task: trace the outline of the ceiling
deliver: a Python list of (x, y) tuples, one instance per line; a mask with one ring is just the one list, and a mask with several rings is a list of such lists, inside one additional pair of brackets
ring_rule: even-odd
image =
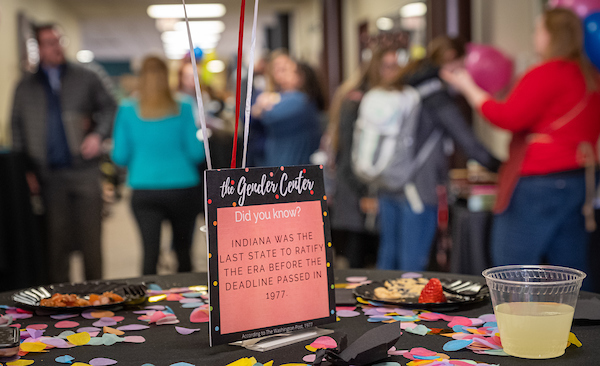
[[(159, 1), (153, 0), (55, 0), (70, 9), (80, 19), (82, 48), (92, 50), (98, 60), (124, 60), (139, 59), (150, 53), (161, 53), (163, 48), (160, 33), (156, 28), (155, 21), (146, 14), (147, 6), (154, 4), (181, 4), (180, 0), (165, 0)], [(225, 28), (215, 52), (226, 59), (237, 51), (237, 46), (240, 0), (213, 0), (211, 1), (188, 1), (187, 4), (210, 3), (220, 2), (225, 5), (227, 12), (224, 17), (220, 18), (225, 24)], [(264, 28), (275, 23), (274, 15), (278, 12), (293, 12), (295, 7), (312, 0), (261, 0), (259, 4), (259, 16), (257, 36), (257, 48), (264, 44)], [(246, 1), (245, 44), (249, 45), (251, 30), (254, 1)], [(193, 35), (194, 40), (202, 35)]]

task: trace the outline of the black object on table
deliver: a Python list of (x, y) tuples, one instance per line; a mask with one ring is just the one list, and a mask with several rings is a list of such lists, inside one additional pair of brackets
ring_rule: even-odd
[[(304, 363), (301, 358), (311, 353), (304, 348), (311, 340), (262, 353), (251, 351), (237, 346), (223, 345), (210, 348), (208, 340), (208, 323), (194, 324), (189, 322), (190, 309), (183, 309), (179, 303), (162, 301), (152, 305), (169, 305), (181, 322), (178, 326), (202, 329), (188, 336), (178, 334), (172, 325), (151, 325), (151, 329), (135, 332), (127, 332), (126, 335), (140, 335), (146, 338), (146, 342), (141, 344), (118, 343), (111, 346), (89, 346), (77, 347), (65, 350), (53, 349), (47, 353), (35, 354), (28, 354), (25, 359), (35, 360), (36, 364), (54, 364), (54, 360), (57, 356), (68, 354), (75, 358), (74, 362), (86, 362), (97, 357), (107, 357), (117, 360), (119, 365), (138, 366), (149, 363), (159, 366), (167, 366), (181, 361), (196, 365), (205, 365), (224, 366), (243, 357), (255, 357), (261, 364), (273, 360), (276, 366), (287, 363)], [(583, 344), (581, 348), (569, 347), (564, 355), (558, 358), (540, 361), (498, 356), (478, 355), (468, 350), (453, 352), (443, 352), (442, 347), (450, 338), (437, 335), (419, 336), (405, 332), (396, 344), (397, 349), (410, 349), (414, 347), (421, 347), (447, 354), (453, 359), (467, 359), (504, 366), (519, 365), (598, 365), (600, 358), (600, 349), (597, 345), (600, 334), (600, 325), (574, 326), (572, 330)], [(339, 322), (321, 327), (334, 330), (333, 338), (340, 340), (343, 334), (347, 335), (348, 344), (352, 343), (367, 331), (382, 324), (367, 322), (366, 316), (362, 315), (352, 318), (342, 318)], [(143, 282), (159, 284), (163, 289), (194, 285), (207, 285), (206, 273), (184, 273), (165, 276), (149, 276), (126, 280), (131, 283)], [(401, 272), (391, 271), (347, 270), (336, 272), (336, 283), (344, 282), (347, 276), (366, 276), (374, 281), (400, 277)], [(32, 318), (19, 321), (23, 329), (28, 324), (49, 323), (45, 336), (56, 336), (64, 330), (53, 327), (56, 320), (36, 315)], [(475, 317), (492, 312), (491, 304), (487, 300), (477, 307), (450, 313), (454, 315)], [(126, 317), (119, 325), (142, 323), (132, 311), (137, 308), (120, 310), (117, 314)], [(452, 277), (457, 279), (483, 281), (481, 276), (454, 275), (446, 273), (423, 273), (428, 277)], [(12, 305), (11, 292), (0, 293), (0, 304)], [(431, 328), (448, 326), (446, 322), (419, 322)], [(87, 320), (80, 317), (71, 319), (79, 322), (81, 327), (91, 326), (93, 320)], [(386, 359), (404, 364), (409, 361), (401, 356), (395, 356)], [(582, 292), (580, 298), (600, 297), (600, 295)], [(239, 312), (245, 312), (244, 303), (239, 303)], [(306, 302), (311, 300), (307, 295)]]
[(0, 151), (0, 291), (5, 291), (13, 289), (27, 287), (43, 283), (46, 279), (45, 255), (42, 243), (41, 226), (41, 218), (33, 214), (29, 192), (25, 177), (26, 165), (26, 159), (23, 155), (6, 151)]
[(452, 234), (452, 249), (450, 261), (450, 272), (477, 275), (487, 268), (491, 267), (490, 251), (489, 248), (491, 228), (493, 216), (492, 212), (473, 212), (469, 211), (465, 203), (460, 201), (450, 206), (451, 236)]

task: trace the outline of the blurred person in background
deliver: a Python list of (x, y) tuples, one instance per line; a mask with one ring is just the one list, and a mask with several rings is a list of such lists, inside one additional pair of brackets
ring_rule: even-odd
[[(492, 233), (492, 257), (494, 265), (550, 263), (588, 271), (588, 238), (583, 210), (586, 193), (586, 184), (582, 158), (591, 155), (600, 135), (600, 108), (599, 75), (584, 55), (582, 25), (578, 17), (569, 10), (557, 8), (545, 11), (538, 21), (533, 38), (534, 48), (542, 61), (523, 76), (505, 100), (497, 100), (479, 87), (464, 69), (443, 71), (443, 77), (463, 93), (472, 106), (493, 124), (513, 133), (508, 160), (500, 171), (499, 190)], [(591, 169), (596, 161), (592, 156)], [(588, 214), (593, 214), (590, 205)]]
[[(219, 122), (218, 118), (219, 118), (224, 109), (225, 105), (223, 98), (209, 85), (202, 82), (201, 75), (199, 75), (200, 79), (200, 84), (204, 108), (208, 118), (207, 121), (209, 127), (221, 128), (222, 121)], [(178, 92), (191, 96), (195, 99), (196, 95), (193, 66), (189, 57), (184, 58), (178, 71)], [(200, 66), (197, 71), (201, 72)]]
[(324, 109), (325, 102), (318, 79), (314, 71), (309, 65), (296, 63), (288, 57), (279, 64), (274, 65), (273, 78), (281, 92), (265, 92), (260, 95), (252, 109), (252, 115), (261, 120), (266, 132), (264, 166), (282, 166), (310, 164), (310, 157), (318, 148), (321, 135), (320, 120), (320, 112)]
[[(249, 128), (248, 153), (248, 166), (265, 166), (265, 144), (267, 137), (266, 128), (262, 122), (256, 107), (258, 100), (265, 104), (267, 100), (281, 91), (281, 83), (286, 77), (286, 70), (289, 64), (293, 62), (286, 50), (280, 49), (271, 52), (267, 57), (260, 59), (257, 63), (258, 69), (255, 69), (255, 79), (258, 73), (257, 83), (255, 83), (256, 88), (253, 93), (252, 98), (252, 111)], [(262, 78), (260, 74), (261, 69), (264, 76)]]
[(24, 75), (15, 92), (12, 114), (13, 147), (15, 151), (24, 152), (31, 160), (30, 172), (26, 176), (32, 195), (41, 194), (46, 212), (46, 239), (50, 282), (69, 282), (69, 256), (72, 251), (79, 250), (83, 253), (86, 280), (102, 279), (101, 223), (103, 202), (100, 184), (100, 171), (98, 166), (102, 141), (110, 136), (116, 103), (95, 72), (66, 60), (61, 42), (62, 36), (55, 24), (36, 27), (35, 32), (40, 54), (40, 65), (37, 73)]
[(350, 268), (363, 268), (367, 262), (370, 253), (376, 253), (377, 246), (370, 245), (369, 231), (366, 227), (366, 214), (361, 207), (372, 207), (376, 213), (376, 198), (370, 198), (368, 186), (357, 178), (352, 169), (352, 152), (354, 131), (361, 99), (368, 90), (374, 87), (388, 84), (396, 78), (401, 70), (398, 61), (396, 50), (391, 48), (384, 48), (375, 51), (366, 68), (356, 77), (347, 81), (339, 87), (334, 96), (330, 112), (330, 120), (326, 139), (330, 139), (329, 150), (335, 175), (335, 193), (332, 200), (332, 211), (331, 222), (333, 230), (341, 237), (334, 241), (341, 254), (347, 257)]
[(175, 99), (169, 87), (167, 65), (158, 57), (148, 57), (143, 62), (139, 78), (139, 86), (136, 98), (124, 100), (119, 107), (115, 121), (112, 157), (115, 163), (128, 168), (128, 184), (133, 190), (131, 202), (132, 210), (139, 227), (143, 242), (143, 274), (156, 274), (160, 252), (161, 225), (163, 220), (170, 220), (173, 234), (172, 244), (177, 256), (180, 272), (188, 272), (192, 270), (190, 255), (196, 218), (202, 207), (202, 193), (199, 187), (201, 177), (197, 165), (205, 159), (203, 143), (198, 140), (192, 103), (188, 98)]
[(442, 83), (439, 77), (440, 67), (455, 68), (463, 64), (466, 51), (464, 42), (442, 35), (432, 40), (428, 46), (427, 55), (424, 59), (410, 62), (403, 70), (400, 76), (392, 84), (392, 89), (401, 90), (406, 85), (433, 91), (423, 96), (414, 141), (415, 151), (420, 153), (436, 130), (442, 134), (442, 141), (436, 144), (431, 152), (418, 168), (406, 186), (411, 186), (415, 189), (405, 189), (399, 193), (380, 192), (379, 203), (381, 221), (380, 242), (377, 265), (378, 269), (395, 270), (420, 271), (426, 270), (429, 262), (431, 248), (438, 228), (438, 200), (437, 187), (446, 185), (448, 180), (449, 158), (445, 148), (449, 140), (456, 142), (471, 157), (490, 170), (497, 170), (500, 164), (478, 141), (467, 123), (456, 102)]

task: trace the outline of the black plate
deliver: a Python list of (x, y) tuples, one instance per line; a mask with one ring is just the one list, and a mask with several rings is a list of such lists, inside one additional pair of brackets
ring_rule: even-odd
[[(374, 282), (360, 286), (354, 289), (354, 295), (362, 298), (380, 303), (392, 305), (398, 305), (402, 307), (415, 309), (447, 311), (467, 308), (479, 303), (489, 298), (489, 292), (486, 286), (475, 296), (465, 296), (444, 292), (447, 301), (443, 303), (418, 303), (418, 297), (410, 298), (404, 298), (396, 300), (382, 300), (375, 296), (374, 291), (377, 287), (385, 287), (384, 282), (394, 280), (394, 279)], [(453, 283), (457, 279), (439, 279), (443, 285)]]
[[(142, 302), (146, 297), (146, 288), (145, 284), (129, 284), (122, 282), (91, 281), (91, 282), (58, 284), (45, 286), (34, 287), (17, 292), (12, 297), (13, 301), (19, 304), (40, 309), (57, 310), (81, 310), (91, 308), (105, 308), (117, 305)], [(87, 299), (90, 294), (101, 294), (107, 291), (111, 291), (121, 296), (124, 301), (104, 305), (68, 307), (56, 307), (40, 306), (41, 299), (50, 298), (54, 293), (69, 294), (74, 294)]]

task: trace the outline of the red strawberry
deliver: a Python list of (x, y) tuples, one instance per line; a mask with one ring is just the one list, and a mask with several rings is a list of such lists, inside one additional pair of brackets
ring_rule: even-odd
[(441, 282), (436, 278), (432, 278), (425, 286), (422, 291), (419, 298), (418, 303), (437, 303), (446, 302), (446, 299), (443, 293)]

